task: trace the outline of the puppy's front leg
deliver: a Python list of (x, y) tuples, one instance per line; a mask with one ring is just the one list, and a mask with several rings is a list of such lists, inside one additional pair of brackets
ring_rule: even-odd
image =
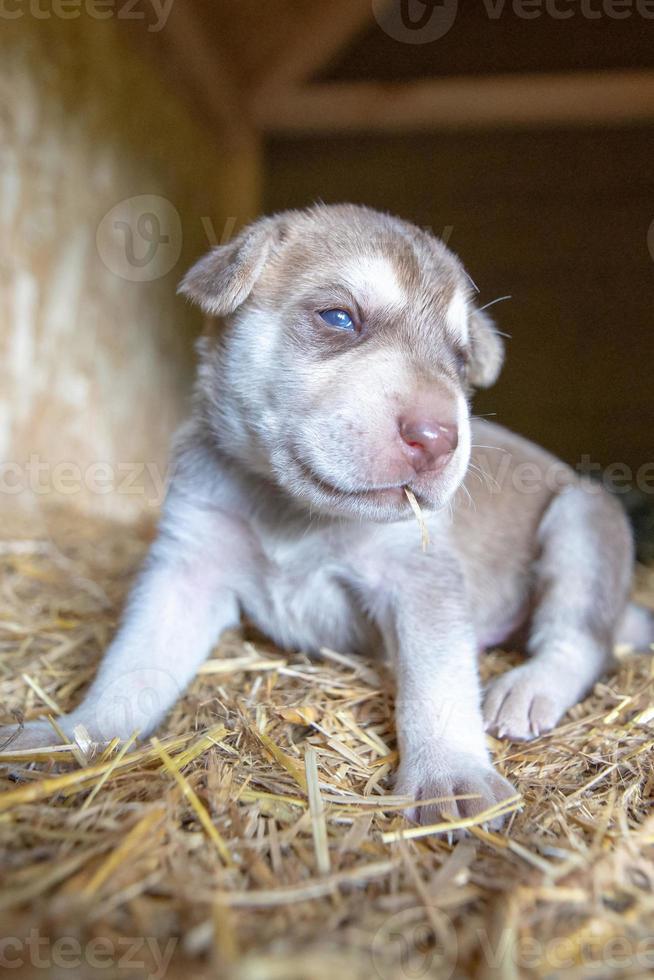
[(420, 801), (435, 798), (441, 802), (415, 807), (406, 814), (419, 823), (428, 824), (446, 817), (470, 817), (515, 794), (514, 787), (493, 769), (487, 752), (480, 702), (480, 687), (477, 669), (477, 646), (467, 606), (463, 581), (455, 560), (449, 555), (427, 555), (415, 561), (387, 595), (384, 632), (395, 659), (397, 678), (396, 720), (400, 755), (397, 792)]
[[(70, 739), (76, 725), (83, 725), (95, 741), (106, 741), (115, 737), (126, 738), (137, 730), (144, 737), (157, 726), (191, 680), (221, 632), (237, 623), (240, 614), (233, 590), (234, 574), (227, 555), (235, 549), (229, 522), (214, 511), (196, 506), (185, 497), (173, 492), (169, 498), (160, 531), (130, 598), (122, 624), (107, 651), (97, 676), (82, 703), (70, 714), (57, 721)], [(30, 722), (14, 739), (15, 728), (0, 729), (0, 745), (9, 742), (7, 750), (39, 747), (57, 742), (56, 735), (48, 722)]]

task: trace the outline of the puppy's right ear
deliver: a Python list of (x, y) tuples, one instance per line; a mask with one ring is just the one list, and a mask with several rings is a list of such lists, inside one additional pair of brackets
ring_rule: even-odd
[(500, 373), (504, 359), (504, 347), (503, 342), (491, 318), (481, 310), (472, 310), (469, 315), (470, 347), (470, 354), (468, 370), (468, 380), (473, 387), (489, 387), (494, 384)]
[(248, 226), (226, 245), (216, 247), (191, 268), (178, 287), (178, 291), (199, 305), (204, 312), (213, 316), (225, 316), (234, 312), (249, 296), (274, 246), (283, 239), (283, 223), (279, 217), (267, 217)]

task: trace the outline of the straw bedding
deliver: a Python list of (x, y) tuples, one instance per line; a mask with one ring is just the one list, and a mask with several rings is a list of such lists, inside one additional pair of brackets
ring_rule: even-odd
[[(654, 818), (651, 814), (654, 711), (652, 659), (623, 654), (618, 668), (549, 735), (527, 744), (490, 740), (497, 766), (518, 786), (524, 805), (515, 804), (500, 834), (474, 827), (458, 840), (435, 834), (403, 840), (402, 800), (390, 796), (396, 759), (392, 714), (392, 679), (382, 664), (327, 650), (319, 659), (280, 651), (246, 630), (224, 639), (156, 739), (126, 751), (119, 745), (96, 753), (82, 742), (38, 762), (12, 757), (9, 744), (0, 767), (1, 959), (19, 975), (93, 976), (214, 976), (247, 980), (347, 978), (488, 977), (642, 977), (654, 970)], [(0, 541), (0, 699), (3, 722), (65, 710), (78, 701), (118, 620), (121, 605), (150, 532), (58, 517), (43, 527)], [(494, 651), (483, 659), (484, 676), (505, 670), (516, 656)], [(654, 573), (640, 571), (640, 597), (654, 605)]]

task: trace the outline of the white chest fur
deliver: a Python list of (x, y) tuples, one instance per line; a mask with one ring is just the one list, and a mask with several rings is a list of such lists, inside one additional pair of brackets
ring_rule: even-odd
[(376, 632), (363, 613), (347, 563), (343, 561), (344, 546), (343, 535), (337, 531), (327, 539), (319, 528), (292, 535), (286, 527), (283, 535), (278, 536), (268, 528), (255, 527), (253, 531), (264, 560), (254, 564), (247, 596), (242, 601), (244, 613), (265, 633), (282, 647), (316, 650), (325, 645), (342, 651), (367, 650), (375, 644)]

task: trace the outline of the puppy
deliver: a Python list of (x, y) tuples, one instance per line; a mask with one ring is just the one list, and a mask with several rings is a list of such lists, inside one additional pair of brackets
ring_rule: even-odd
[[(637, 613), (626, 613), (632, 569), (632, 543), (623, 512), (609, 496), (542, 450), (492, 423), (470, 420), (471, 390), (495, 382), (504, 357), (501, 339), (487, 315), (476, 309), (470, 281), (456, 257), (435, 237), (397, 218), (354, 205), (322, 206), (265, 217), (201, 260), (182, 281), (181, 292), (224, 323), (221, 332), (202, 340), (193, 416), (176, 440), (174, 472), (158, 536), (133, 591), (123, 622), (83, 703), (60, 723), (68, 736), (81, 723), (97, 741), (154, 731), (222, 633), (245, 615), (284, 648), (376, 651), (383, 646), (394, 665), (397, 681), (396, 716), (400, 761), (396, 790), (418, 802), (408, 816), (423, 822), (477, 814), (513, 795), (515, 790), (490, 764), (484, 729), (517, 740), (548, 732), (608, 666), (621, 624), (636, 623)], [(528, 620), (527, 662), (497, 679), (482, 701), (476, 661), (480, 648), (500, 643)], [(46, 722), (32, 722), (19, 734), (11, 749), (52, 743), (52, 730)], [(416, 496), (431, 540), (425, 552), (405, 488)]]

